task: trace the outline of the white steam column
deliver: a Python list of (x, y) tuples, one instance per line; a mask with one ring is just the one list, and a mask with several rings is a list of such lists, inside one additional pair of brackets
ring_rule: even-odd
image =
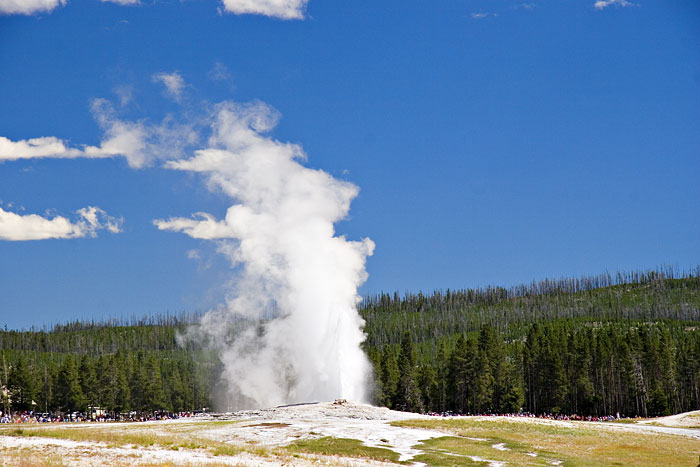
[[(275, 110), (260, 102), (244, 105), (229, 103), (217, 105), (207, 148), (197, 151), (191, 159), (169, 162), (168, 168), (203, 173), (211, 190), (223, 192), (235, 202), (221, 221), (206, 213), (198, 213), (192, 218), (174, 218), (156, 221), (157, 228), (183, 232), (195, 238), (217, 240), (220, 250), (240, 272), (225, 307), (210, 312), (203, 317), (199, 329), (219, 350), (231, 399), (238, 408), (254, 406), (265, 407), (291, 403), (342, 398), (366, 403), (370, 365), (360, 346), (364, 339), (363, 322), (356, 309), (359, 299), (357, 289), (366, 280), (365, 261), (375, 246), (369, 238), (357, 243), (335, 235), (334, 223), (346, 217), (358, 190), (353, 184), (336, 179), (325, 172), (308, 168), (300, 163), (306, 156), (298, 145), (279, 142), (263, 135), (276, 125), (279, 116)], [(261, 323), (245, 327), (231, 340), (229, 330), (233, 323)]]

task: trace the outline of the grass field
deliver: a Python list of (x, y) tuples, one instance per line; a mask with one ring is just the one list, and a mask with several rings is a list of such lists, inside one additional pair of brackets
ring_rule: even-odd
[(426, 441), (419, 447), (426, 453), (413, 459), (435, 466), (472, 465), (487, 465), (488, 461), (504, 462), (509, 465), (523, 465), (608, 466), (697, 466), (700, 454), (700, 440), (674, 435), (620, 430), (582, 423), (574, 423), (567, 425), (532, 422), (524, 420), (465, 418), (444, 420), (416, 420), (393, 423), (400, 426), (445, 430), (447, 436)]
[(347, 457), (371, 459), (398, 463), (399, 455), (391, 449), (365, 446), (361, 441), (354, 439), (327, 437), (322, 438), (299, 440), (292, 443), (286, 448), (291, 452), (296, 453), (300, 452)]
[[(437, 467), (478, 465), (521, 466), (630, 466), (697, 467), (700, 460), (700, 440), (686, 436), (652, 432), (653, 427), (642, 427), (629, 424), (598, 424), (582, 422), (562, 423), (546, 420), (486, 417), (466, 417), (449, 419), (402, 420), (380, 425), (381, 430), (428, 429), (444, 435), (425, 440), (414, 447), (422, 452), (408, 462), (399, 462), (399, 449), (388, 440), (375, 436), (375, 446), (368, 446), (366, 439), (355, 439), (350, 431), (355, 425), (347, 425), (341, 420), (332, 420), (336, 436), (325, 435), (322, 428), (330, 419), (320, 419), (317, 424), (295, 425), (296, 420), (236, 421), (189, 420), (182, 422), (116, 424), (14, 425), (0, 427), (0, 464), (9, 467), (114, 465), (119, 467), (134, 466), (265, 465), (311, 466), (319, 463), (333, 466), (388, 465), (409, 465), (416, 461)], [(278, 429), (281, 435), (279, 444), (269, 444), (269, 434)]]

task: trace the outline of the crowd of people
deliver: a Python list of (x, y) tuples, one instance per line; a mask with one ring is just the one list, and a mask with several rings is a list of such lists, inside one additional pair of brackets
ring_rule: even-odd
[(113, 415), (113, 414), (97, 412), (91, 413), (76, 412), (65, 414), (58, 414), (27, 412), (7, 414), (0, 411), (0, 424), (19, 423), (62, 423), (71, 422), (75, 423), (82, 422), (138, 422), (176, 419), (194, 417), (202, 414), (204, 412), (180, 412), (176, 413), (162, 412), (158, 412), (146, 414), (134, 412), (124, 413)]
[[(132, 412), (113, 415), (108, 413), (95, 412), (90, 414), (78, 412), (66, 414), (57, 414), (26, 412), (11, 414), (6, 414), (0, 411), (0, 424), (17, 423), (45, 423), (86, 422), (139, 422), (176, 419), (200, 416), (205, 412), (193, 412), (189, 411), (176, 413), (158, 412), (148, 414)], [(550, 413), (536, 414), (527, 412), (496, 414), (491, 413), (481, 414), (459, 414), (449, 411), (440, 413), (436, 412), (430, 412), (426, 415), (447, 417), (454, 416), (475, 416), (533, 418), (570, 421), (583, 421), (606, 422), (614, 421), (623, 418), (627, 419), (630, 417), (621, 417), (620, 414), (600, 416), (582, 416), (574, 414), (554, 414)]]
[(621, 417), (618, 411), (615, 415), (593, 416), (583, 416), (575, 414), (553, 414), (551, 413), (535, 414), (528, 412), (510, 413), (496, 414), (492, 413), (478, 414), (459, 414), (449, 411), (441, 413), (431, 412), (426, 415), (435, 416), (441, 416), (445, 417), (454, 416), (489, 416), (528, 418), (534, 418), (554, 420), (573, 421), (583, 421), (608, 422), (623, 419), (621, 418), (628, 419), (631, 417)]

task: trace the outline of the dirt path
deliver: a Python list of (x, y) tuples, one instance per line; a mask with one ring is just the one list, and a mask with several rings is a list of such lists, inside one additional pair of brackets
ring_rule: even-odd
[(700, 410), (668, 416), (638, 422), (641, 425), (653, 425), (669, 427), (696, 429), (696, 432), (700, 427)]

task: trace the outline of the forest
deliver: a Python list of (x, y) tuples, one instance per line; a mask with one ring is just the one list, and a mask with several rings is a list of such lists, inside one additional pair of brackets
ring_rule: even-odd
[[(419, 412), (447, 412), (471, 414), (527, 412), (592, 416), (616, 414), (646, 417), (700, 409), (700, 268), (685, 274), (669, 269), (542, 281), (508, 288), (496, 287), (424, 293), (384, 294), (364, 298), (358, 308), (366, 323), (365, 349), (375, 372), (374, 402), (399, 410)], [(66, 323), (42, 330), (0, 330), (0, 408), (4, 413), (29, 411), (53, 413), (84, 412), (97, 405), (112, 414), (194, 411), (206, 408), (217, 410), (217, 394), (226, 390), (219, 378), (221, 370), (216, 352), (177, 337), (196, 324), (200, 315), (186, 314), (137, 319)]]

